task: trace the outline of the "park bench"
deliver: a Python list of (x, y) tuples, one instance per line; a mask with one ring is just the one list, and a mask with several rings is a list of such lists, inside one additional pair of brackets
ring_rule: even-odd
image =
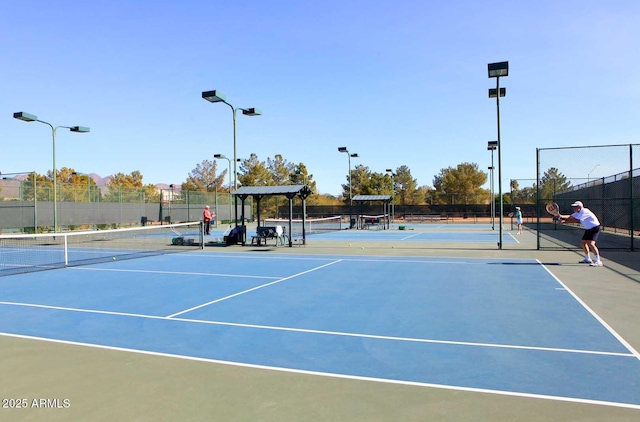
[(256, 235), (252, 236), (251, 245), (259, 246), (263, 245), (267, 245), (269, 239), (273, 239), (275, 243), (275, 246), (281, 245), (285, 245), (285, 241), (287, 237), (285, 230), (282, 226), (258, 226), (256, 229)]

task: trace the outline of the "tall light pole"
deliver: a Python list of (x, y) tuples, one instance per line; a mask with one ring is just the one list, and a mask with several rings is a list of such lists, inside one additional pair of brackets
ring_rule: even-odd
[(488, 64), (488, 78), (496, 78), (496, 89), (489, 89), (489, 98), (496, 98), (497, 112), (497, 139), (498, 161), (498, 185), (500, 209), (499, 222), (499, 240), (498, 245), (499, 249), (503, 249), (503, 209), (502, 186), (501, 163), (501, 151), (502, 149), (500, 131), (500, 97), (504, 97), (506, 94), (506, 88), (499, 88), (499, 78), (508, 76), (508, 61), (493, 63)]
[(346, 153), (348, 157), (348, 161), (349, 171), (348, 175), (349, 187), (349, 228), (352, 228), (353, 224), (352, 223), (353, 218), (352, 217), (352, 184), (350, 158), (356, 158), (360, 156), (356, 153), (350, 153), (346, 147), (338, 147), (338, 151), (342, 153)]
[(228, 201), (229, 205), (229, 227), (231, 227), (231, 213), (232, 215), (231, 198), (232, 181), (231, 170), (231, 159), (222, 154), (214, 154), (214, 158), (219, 159), (225, 159), (228, 161), (229, 169), (229, 197)]
[[(202, 98), (210, 102), (215, 103), (221, 102), (227, 105), (231, 108), (233, 117), (233, 133), (234, 155), (233, 160), (234, 164), (233, 179), (234, 191), (237, 191), (237, 153), (236, 120), (236, 116), (237, 110), (241, 110), (243, 115), (250, 116), (257, 116), (262, 114), (261, 111), (255, 108), (249, 108), (245, 109), (241, 108), (236, 108), (227, 102), (223, 94), (215, 90), (211, 91), (202, 92)], [(235, 198), (234, 219), (236, 227), (237, 225), (237, 198)]]
[(47, 122), (38, 119), (37, 116), (23, 112), (17, 112), (12, 115), (15, 118), (23, 121), (30, 122), (36, 121), (47, 125), (52, 129), (53, 147), (53, 213), (54, 233), (57, 232), (57, 192), (56, 147), (56, 135), (57, 129), (62, 128), (68, 129), (72, 132), (85, 133), (89, 132), (91, 128), (80, 126), (54, 126)]
[(494, 172), (495, 168), (494, 163), (494, 152), (497, 148), (497, 141), (488, 141), (487, 150), (491, 150), (491, 166), (489, 167), (490, 173), (490, 184), (491, 200), (490, 204), (491, 214), (492, 230), (495, 230), (495, 209), (494, 186)]
[(391, 202), (392, 208), (391, 217), (391, 221), (394, 222), (395, 218), (395, 178), (396, 174), (394, 174), (392, 169), (386, 169), (386, 172), (391, 175), (390, 176), (392, 181), (392, 204)]

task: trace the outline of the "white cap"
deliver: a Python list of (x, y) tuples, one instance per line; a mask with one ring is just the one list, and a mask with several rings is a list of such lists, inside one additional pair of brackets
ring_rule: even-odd
[(516, 210), (520, 210), (520, 207), (516, 206), (515, 208)]
[(583, 208), (584, 207), (582, 202), (580, 201), (576, 201), (570, 205), (573, 207), (579, 207)]

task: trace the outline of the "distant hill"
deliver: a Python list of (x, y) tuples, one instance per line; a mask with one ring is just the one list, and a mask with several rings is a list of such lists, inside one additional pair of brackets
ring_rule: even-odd
[[(102, 187), (106, 187), (112, 176), (110, 175), (105, 177), (101, 177), (101, 176), (95, 173), (89, 173), (88, 176), (95, 182), (97, 186)], [(9, 176), (6, 177), (7, 180), (13, 180), (20, 181), (28, 179), (29, 175), (27, 174), (19, 174), (21, 175)], [(160, 183), (153, 185), (159, 190), (163, 190), (161, 189), (167, 190), (171, 189), (169, 184)], [(7, 183), (4, 184), (7, 185)]]

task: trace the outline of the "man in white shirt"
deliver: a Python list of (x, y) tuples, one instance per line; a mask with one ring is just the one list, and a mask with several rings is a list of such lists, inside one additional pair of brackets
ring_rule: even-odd
[[(570, 215), (559, 215), (559, 221), (563, 223), (580, 223), (586, 229), (581, 241), (581, 246), (585, 253), (585, 258), (580, 263), (590, 264), (590, 266), (599, 267), (603, 266), (596, 243), (600, 233), (600, 222), (594, 213), (589, 209), (584, 207), (582, 201), (577, 201), (571, 204), (574, 212)], [(591, 249), (594, 253), (594, 260), (591, 259), (590, 254)]]

